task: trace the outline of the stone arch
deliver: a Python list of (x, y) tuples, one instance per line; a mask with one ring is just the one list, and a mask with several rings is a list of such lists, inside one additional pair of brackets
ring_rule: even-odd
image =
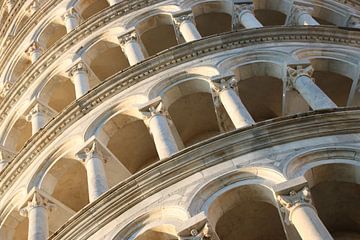
[(291, 156), (284, 168), (284, 172), (288, 178), (293, 178), (297, 176), (303, 176), (307, 179), (312, 195), (313, 203), (317, 210), (320, 218), (335, 239), (357, 239), (360, 235), (359, 229), (360, 221), (360, 210), (357, 206), (359, 201), (360, 191), (360, 183), (359, 179), (360, 169), (360, 163), (358, 159), (359, 153), (359, 149), (338, 146), (311, 150), (301, 153), (295, 156)]
[(137, 23), (135, 29), (144, 48), (148, 56), (151, 56), (178, 44), (174, 28), (172, 16), (169, 14), (163, 13), (154, 15), (148, 17)]
[(287, 1), (281, 0), (268, 1), (264, 0), (255, 0), (253, 1), (254, 7), (254, 13), (257, 19), (265, 26), (284, 25), (286, 21), (287, 15), (289, 12), (290, 7), (291, 9), (291, 3)]
[(86, 20), (87, 19), (106, 8), (109, 7), (109, 3), (105, 0), (79, 0), (74, 4), (75, 8), (81, 17)]
[(321, 1), (315, 0), (317, 1), (313, 1), (311, 6), (313, 10), (311, 14), (321, 25), (329, 25), (342, 26), (346, 26), (346, 25), (348, 18), (348, 9), (341, 4), (336, 4), (335, 5), (333, 1), (324, 0), (326, 1)]
[(18, 152), (25, 146), (27, 142), (30, 138), (32, 134), (31, 123), (27, 121), (25, 116), (20, 114), (17, 114), (8, 125), (9, 126), (8, 131), (5, 135), (3, 140), (4, 144), (3, 145), (10, 150), (14, 152)]
[(93, 83), (93, 85), (97, 85), (102, 81), (114, 74), (130, 66), (128, 61), (120, 46), (119, 41), (115, 36), (101, 36), (92, 42), (87, 45), (81, 54), (84, 61), (87, 65), (89, 69), (89, 78)]
[(122, 229), (113, 239), (114, 240), (126, 239), (137, 240), (177, 240), (176, 228), (188, 219), (189, 215), (185, 209), (175, 206), (166, 206), (160, 209), (155, 209), (151, 210), (144, 214), (138, 217), (129, 224)]
[[(267, 236), (270, 239), (286, 239), (277, 206), (273, 191), (270, 188), (273, 184), (284, 181), (284, 177), (278, 172), (269, 168), (248, 168), (230, 172), (208, 182), (197, 192), (191, 200), (189, 211), (193, 216), (198, 212), (204, 211), (207, 216), (208, 221), (221, 239), (236, 239), (236, 236), (244, 236), (245, 239), (265, 239)], [(253, 226), (262, 226), (262, 231), (256, 231), (257, 227)], [(269, 218), (274, 220), (269, 222)]]
[[(210, 85), (207, 79), (201, 76), (180, 76), (178, 78), (179, 80), (175, 80), (176, 83), (164, 87), (159, 93), (165, 107), (168, 111), (172, 121), (171, 121), (174, 125), (184, 146), (189, 146), (195, 143), (216, 135), (220, 133), (220, 129), (218, 123)], [(189, 117), (192, 121), (188, 121)]]
[(61, 17), (59, 16), (53, 19), (47, 23), (43, 27), (38, 33), (37, 40), (42, 48), (44, 48), (44, 51), (48, 49), (52, 46), (60, 39), (67, 34), (66, 28)]
[(283, 112), (283, 91), (284, 85), (283, 80), (284, 74), (284, 65), (280, 65), (277, 63), (263, 61), (259, 61), (249, 62), (243, 65), (237, 67), (234, 71), (237, 81), (238, 93), (245, 106), (255, 121), (256, 122), (263, 121), (265, 120), (282, 116)]
[(21, 53), (19, 58), (17, 60), (11, 72), (10, 73), (10, 79), (9, 77), (10, 82), (16, 82), (21, 76), (28, 68), (31, 64), (31, 61), (28, 55), (24, 52), (22, 53)]
[[(313, 77), (317, 85), (339, 106), (347, 106), (351, 104), (352, 98), (358, 96), (353, 96), (355, 88), (359, 78), (359, 74), (358, 67), (359, 61), (355, 55), (340, 51), (335, 52), (312, 49), (307, 49), (296, 53), (300, 58), (309, 60), (314, 69)], [(355, 99), (354, 103), (357, 104), (359, 100)]]
[(60, 112), (68, 106), (72, 102), (76, 99), (75, 94), (74, 86), (69, 76), (62, 74), (57, 74), (49, 79), (40, 91), (38, 95), (38, 99), (49, 107), (53, 109), (58, 112)]
[(205, 2), (199, 3), (191, 7), (194, 16), (194, 20), (197, 28), (202, 36), (205, 37), (211, 35), (227, 32), (231, 32), (232, 28), (233, 3), (229, 1), (209, 1)]

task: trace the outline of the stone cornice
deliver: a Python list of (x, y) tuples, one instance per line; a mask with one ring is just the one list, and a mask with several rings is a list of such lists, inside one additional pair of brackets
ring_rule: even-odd
[[(159, 59), (158, 61), (166, 64), (166, 66), (170, 65), (174, 65), (191, 60), (199, 56), (207, 55), (228, 49), (243, 47), (256, 44), (286, 42), (290, 41), (295, 42), (322, 42), (328, 44), (336, 44), (356, 47), (360, 47), (360, 33), (356, 31), (349, 33), (349, 31), (336, 28), (322, 26), (314, 27), (297, 27), (277, 27), (255, 30), (243, 30), (236, 32), (221, 35), (217, 37), (209, 38), (187, 44), (192, 46), (198, 51), (194, 52), (188, 47), (178, 46), (167, 51), (159, 57), (153, 57)], [(87, 34), (89, 34), (102, 24), (111, 20), (112, 15), (103, 17), (98, 21), (96, 25), (82, 25), (75, 30), (72, 34), (42, 55), (39, 60), (28, 68), (21, 77), (7, 93), (0, 107), (0, 124), (7, 116), (9, 111), (25, 92), (30, 85), (34, 82), (44, 69), (48, 68), (52, 64), (61, 57), (64, 52), (70, 48), (73, 44), (81, 39)], [(179, 57), (175, 63), (167, 60), (174, 58)], [(172, 56), (175, 52), (178, 56)], [(112, 13), (116, 15), (117, 11)]]
[(87, 239), (105, 225), (132, 207), (154, 194), (200, 171), (220, 163), (251, 152), (295, 141), (332, 135), (360, 133), (358, 122), (360, 118), (360, 108), (345, 108), (341, 109), (324, 110), (275, 119), (223, 134), (185, 149), (169, 159), (155, 163), (115, 186), (95, 201), (82, 209), (49, 238), (53, 240), (62, 239)]
[[(162, 53), (146, 60), (119, 73), (101, 84), (85, 95), (68, 106), (64, 111), (59, 114), (40, 131), (33, 135), (4, 171), (1, 172), (0, 179), (0, 197), (13, 184), (44, 149), (66, 129), (103, 102), (118, 94), (124, 90), (134, 85), (151, 76), (173, 67), (192, 60), (232, 49), (268, 43), (293, 42), (336, 44), (347, 46), (360, 47), (360, 32), (351, 32), (335, 28), (321, 27), (311, 27), (293, 28), (275, 27), (277, 28), (255, 29), (229, 33), (204, 39), (186, 44), (177, 46)], [(2, 120), (6, 112), (18, 99), (14, 91), (7, 100), (6, 104), (2, 108)], [(35, 78), (33, 75), (30, 82), (25, 82), (17, 86), (18, 91), (24, 92), (25, 90)]]
[[(109, 23), (121, 17), (130, 13), (141, 9), (145, 7), (153, 5), (161, 2), (165, 2), (167, 0), (127, 0), (105, 9), (92, 16), (88, 19), (80, 24), (78, 30), (66, 35), (56, 42), (61, 42), (70, 36), (75, 34), (83, 29), (91, 28), (91, 31), (87, 32), (87, 35), (91, 34), (94, 30), (104, 25), (104, 23)], [(3, 53), (0, 57), (0, 70), (4, 67), (4, 63), (8, 60), (8, 57), (13, 55), (17, 47), (20, 46), (24, 39), (29, 33), (29, 31), (33, 29), (34, 25), (41, 19), (54, 7), (62, 0), (53, 0), (45, 3), (31, 16), (29, 20), (26, 24), (21, 30), (12, 40), (10, 46), (5, 46), (7, 51)], [(15, 19), (11, 19), (12, 21)]]

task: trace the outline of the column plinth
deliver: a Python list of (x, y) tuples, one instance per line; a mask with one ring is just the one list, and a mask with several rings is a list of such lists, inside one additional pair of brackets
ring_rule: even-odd
[(122, 50), (126, 56), (131, 66), (136, 64), (144, 60), (145, 58), (143, 54), (140, 46), (137, 39), (137, 35), (135, 31), (132, 32), (127, 34), (123, 36), (119, 37), (120, 47), (121, 45)]
[(246, 28), (248, 29), (253, 28), (260, 28), (264, 26), (257, 20), (257, 19), (254, 14), (253, 9), (254, 9), (253, 5), (245, 4), (241, 4), (243, 5), (239, 5), (235, 6), (236, 17), (239, 22)]
[(193, 16), (189, 14), (184, 14), (182, 15), (176, 16), (174, 19), (175, 24), (177, 28), (180, 33), (184, 38), (186, 42), (189, 42), (201, 39), (201, 36), (195, 25), (193, 20)]
[(161, 100), (157, 100), (140, 109), (140, 111), (143, 115), (145, 124), (147, 125), (155, 143), (156, 149), (160, 159), (164, 159), (169, 157), (175, 153), (179, 151), (176, 141), (171, 131), (168, 121), (167, 117), (168, 117), (166, 112), (163, 107)]
[(86, 66), (84, 62), (78, 62), (69, 70), (69, 74), (74, 85), (75, 89), (75, 94), (77, 99), (86, 94), (89, 90), (90, 89), (88, 75), (88, 71)]
[(86, 169), (88, 185), (89, 197), (89, 201), (92, 202), (109, 189), (106, 176), (103, 159), (97, 144), (96, 142), (93, 142), (90, 147), (84, 149), (84, 150), (77, 154), (78, 158), (82, 159)]
[(250, 125), (254, 124), (255, 122), (250, 114), (242, 102), (240, 98), (233, 89), (236, 84), (236, 79), (232, 76), (227, 76), (212, 80), (211, 84), (212, 88), (217, 94), (220, 100), (229, 116), (236, 128), (241, 128)]
[(313, 110), (316, 110), (330, 108), (335, 108), (337, 107), (335, 103), (314, 83), (311, 77), (314, 69), (310, 66), (306, 66), (306, 67), (298, 65), (296, 69), (293, 67), (288, 67), (288, 76), (290, 85), (297, 90)]

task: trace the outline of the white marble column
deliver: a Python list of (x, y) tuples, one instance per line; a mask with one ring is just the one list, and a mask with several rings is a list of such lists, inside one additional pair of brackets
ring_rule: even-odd
[(68, 33), (75, 29), (79, 24), (79, 16), (75, 9), (73, 8), (71, 8), (67, 10), (63, 17), (64, 22), (67, 32)]
[(302, 6), (294, 6), (291, 10), (287, 20), (288, 24), (293, 25), (306, 25), (313, 26), (320, 25), (311, 15), (311, 13), (313, 9), (308, 7)]
[(33, 42), (29, 47), (26, 52), (28, 53), (31, 59), (31, 62), (34, 63), (40, 58), (42, 54), (42, 50), (40, 44), (37, 42)]
[(109, 189), (105, 172), (103, 159), (97, 144), (96, 142), (93, 142), (89, 148), (85, 148), (83, 152), (78, 154), (78, 157), (82, 159), (84, 163), (86, 169), (88, 186), (89, 197), (89, 201), (92, 202)]
[(76, 98), (77, 99), (86, 94), (90, 89), (88, 75), (88, 71), (86, 66), (84, 62), (81, 61), (77, 63), (69, 70), (69, 74), (74, 85)]
[(182, 14), (184, 15), (179, 15), (174, 17), (174, 21), (177, 28), (180, 34), (182, 35), (186, 42), (189, 42), (201, 39), (201, 36), (195, 25), (193, 20), (193, 16), (189, 14)]
[(247, 4), (243, 4), (241, 5), (235, 5), (234, 9), (236, 17), (240, 24), (244, 26), (244, 27), (248, 29), (253, 28), (260, 28), (264, 26), (257, 20), (257, 19), (254, 14), (253, 9), (253, 5)]
[(211, 84), (212, 88), (218, 95), (221, 102), (233, 123), (237, 129), (250, 125), (254, 124), (255, 122), (250, 114), (242, 102), (239, 96), (235, 93), (234, 87), (236, 84), (236, 79), (232, 76), (228, 76), (224, 77), (218, 78), (212, 80)]
[(179, 151), (176, 141), (173, 135), (169, 125), (166, 112), (160, 99), (152, 102), (146, 106), (140, 109), (140, 111), (143, 115), (145, 124), (147, 125), (152, 136), (154, 140), (155, 146), (160, 159), (164, 159), (169, 157), (175, 153)]
[(26, 120), (30, 122), (32, 127), (32, 133), (33, 135), (39, 131), (40, 129), (44, 127), (48, 119), (55, 115), (55, 112), (48, 107), (43, 104), (37, 103), (36, 103), (29, 112), (27, 116), (26, 115)]
[(299, 190), (297, 189), (289, 191), (288, 193), (284, 193), (277, 195), (277, 199), (285, 213), (285, 221), (288, 225), (292, 224), (297, 230), (299, 234), (303, 240), (332, 240), (332, 237), (322, 222), (317, 214), (316, 210), (311, 203), (311, 197), (310, 190), (306, 186)]
[(337, 107), (335, 103), (314, 83), (311, 77), (313, 70), (312, 66), (308, 66), (304, 68), (298, 65), (296, 69), (292, 67), (288, 67), (288, 74), (289, 80), (293, 88), (297, 90), (313, 110), (323, 109), (330, 108), (335, 108)]
[(120, 45), (129, 62), (130, 66), (134, 65), (144, 60), (145, 58), (141, 49), (140, 44), (139, 46), (137, 35), (135, 31), (128, 33), (120, 37), (119, 38)]
[(28, 202), (27, 207), (20, 210), (21, 215), (28, 217), (28, 240), (47, 240), (49, 236), (48, 217), (48, 211), (52, 209), (52, 204), (49, 203), (47, 199), (40, 195), (39, 193), (35, 192), (32, 197), (32, 199)]

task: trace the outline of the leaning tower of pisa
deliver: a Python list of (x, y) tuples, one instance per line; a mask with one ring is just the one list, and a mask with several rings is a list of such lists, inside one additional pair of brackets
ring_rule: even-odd
[(360, 240), (360, 0), (0, 0), (0, 240), (306, 240)]

